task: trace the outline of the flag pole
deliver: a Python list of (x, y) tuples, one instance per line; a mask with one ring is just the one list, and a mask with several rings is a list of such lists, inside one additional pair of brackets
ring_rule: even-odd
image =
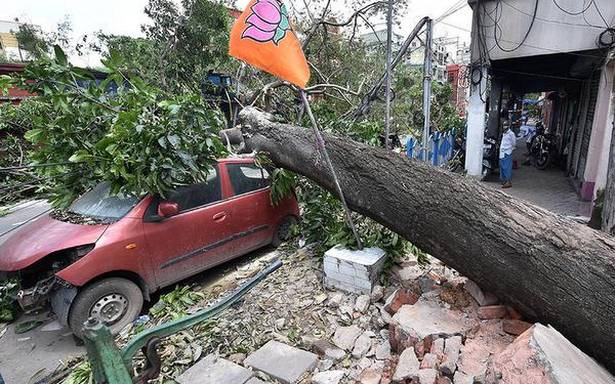
[(300, 89), (300, 93), (302, 101), (305, 107), (305, 110), (311, 122), (317, 144), (317, 149), (321, 152), (330, 171), (339, 197), (344, 209), (347, 222), (351, 229), (355, 238), (359, 250), (363, 249), (363, 245), (357, 231), (351, 216), (351, 213), (348, 207), (336, 173), (328, 153), (326, 149), (324, 139), (321, 134), (313, 114), (306, 94), (304, 90)]

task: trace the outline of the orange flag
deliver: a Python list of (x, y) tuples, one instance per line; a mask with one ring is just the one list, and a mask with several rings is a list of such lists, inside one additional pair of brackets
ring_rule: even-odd
[(290, 25), (286, 6), (280, 0), (251, 0), (246, 8), (234, 25), (231, 32), (229, 54), (254, 66), (302, 88), (306, 87), (310, 77), (310, 71), (300, 44)]

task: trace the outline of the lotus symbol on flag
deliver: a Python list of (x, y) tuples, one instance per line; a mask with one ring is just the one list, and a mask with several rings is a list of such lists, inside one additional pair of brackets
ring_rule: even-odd
[(242, 38), (249, 38), (259, 42), (264, 42), (273, 41), (276, 45), (285, 37), (286, 33), (290, 28), (286, 6), (277, 0), (257, 0), (251, 8), (252, 12), (245, 22), (247, 26), (242, 35)]

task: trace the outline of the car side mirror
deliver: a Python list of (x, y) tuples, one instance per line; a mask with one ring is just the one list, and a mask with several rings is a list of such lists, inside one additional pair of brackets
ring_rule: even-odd
[(179, 212), (179, 204), (174, 202), (168, 201), (163, 201), (159, 203), (157, 212), (159, 217), (166, 218), (171, 217), (177, 215)]

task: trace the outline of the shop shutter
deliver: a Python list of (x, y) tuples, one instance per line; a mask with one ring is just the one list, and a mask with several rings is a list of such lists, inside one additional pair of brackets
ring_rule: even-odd
[(591, 135), (593, 128), (594, 116), (596, 108), (601, 76), (602, 71), (599, 70), (594, 72), (591, 79), (589, 104), (585, 123), (585, 127), (581, 141), (580, 156), (576, 174), (580, 180), (584, 180), (585, 167), (588, 153)]

